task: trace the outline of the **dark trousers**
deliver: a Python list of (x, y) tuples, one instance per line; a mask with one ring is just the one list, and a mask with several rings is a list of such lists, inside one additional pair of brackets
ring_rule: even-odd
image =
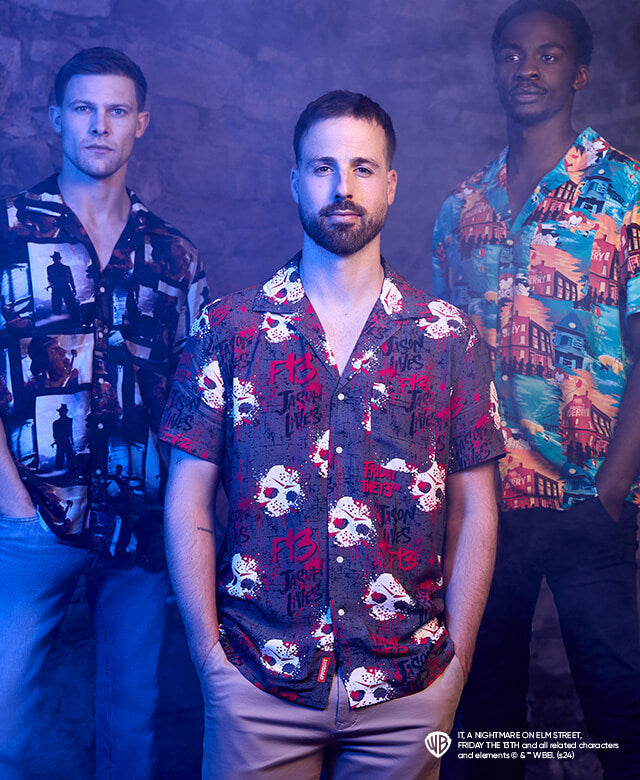
[[(525, 731), (531, 625), (543, 575), (553, 594), (572, 674), (592, 741), (620, 743), (620, 749), (598, 751), (606, 779), (640, 778), (640, 645), (638, 633), (636, 566), (636, 507), (626, 502), (620, 522), (611, 519), (598, 499), (593, 497), (561, 512), (541, 508), (501, 513), (497, 561), (492, 587), (479, 635), (473, 665), (461, 704), (464, 728), (473, 731)], [(524, 762), (475, 760), (466, 762), (466, 778), (518, 779), (524, 777)], [(565, 730), (568, 725), (560, 722), (545, 724), (547, 730)]]
[(79, 316), (79, 304), (74, 294), (68, 285), (56, 286), (52, 287), (51, 296), (52, 294), (52, 313), (59, 316), (62, 312), (62, 300), (65, 303), (68, 315), (76, 320)]

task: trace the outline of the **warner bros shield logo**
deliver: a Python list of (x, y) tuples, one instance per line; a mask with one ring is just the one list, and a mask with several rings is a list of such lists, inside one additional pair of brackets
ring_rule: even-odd
[(448, 734), (440, 731), (434, 731), (429, 733), (425, 739), (425, 744), (430, 753), (435, 757), (439, 759), (447, 752), (451, 744), (451, 739)]

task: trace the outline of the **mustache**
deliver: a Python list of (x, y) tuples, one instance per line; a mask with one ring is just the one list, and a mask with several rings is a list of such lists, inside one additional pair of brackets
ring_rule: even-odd
[(529, 94), (535, 94), (547, 92), (544, 88), (531, 84), (518, 84), (510, 90), (510, 94), (522, 93)]
[(350, 211), (361, 217), (365, 212), (365, 211), (362, 207), (358, 206), (352, 201), (348, 199), (342, 199), (344, 200), (334, 202), (320, 210), (319, 215), (321, 217), (327, 217), (337, 212)]

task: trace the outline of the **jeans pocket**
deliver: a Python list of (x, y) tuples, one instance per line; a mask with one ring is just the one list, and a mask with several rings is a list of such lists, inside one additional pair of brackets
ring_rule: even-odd
[(49, 539), (58, 542), (60, 538), (51, 530), (42, 516), (39, 510), (36, 510), (36, 514), (25, 517), (19, 517), (2, 514), (0, 514), (0, 523), (2, 523), (7, 527), (12, 527), (17, 530), (22, 528), (25, 532), (33, 530), (44, 533)]
[(0, 513), (0, 522), (15, 523), (32, 523), (38, 520), (38, 513), (36, 510), (36, 513), (32, 515), (25, 517), (19, 517)]

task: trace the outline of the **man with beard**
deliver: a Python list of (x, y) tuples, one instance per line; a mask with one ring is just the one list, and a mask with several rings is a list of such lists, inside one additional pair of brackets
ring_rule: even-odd
[[(593, 41), (589, 24), (575, 4), (566, 0), (518, 0), (499, 17), (492, 39), (496, 84), (507, 119), (508, 146), (495, 160), (460, 185), (443, 205), (434, 235), (434, 284), (436, 293), (466, 308), (492, 350), (507, 457), (501, 462), (502, 504), (495, 576), (479, 636), (474, 667), (461, 704), (465, 730), (525, 732), (531, 623), (543, 575), (553, 592), (570, 665), (589, 731), (608, 778), (640, 778), (640, 665), (635, 566), (637, 504), (633, 503), (640, 460), (640, 369), (631, 367), (640, 354), (640, 164), (614, 148), (590, 127), (578, 134), (571, 123), (574, 94), (587, 86)], [(468, 761), (468, 777), (523, 778), (524, 761)], [(567, 728), (558, 718), (544, 727)]]
[[(164, 415), (161, 437), (173, 446), (166, 510), (166, 534), (170, 571), (205, 698), (204, 778), (318, 777), (325, 758), (331, 777), (430, 778), (438, 775), (441, 752), (468, 669), (493, 566), (495, 523), (493, 459), (502, 453), (491, 411), (485, 352), (472, 325), (458, 310), (413, 288), (380, 256), (380, 233), (397, 186), (391, 163), (396, 140), (390, 118), (375, 102), (359, 94), (336, 90), (307, 105), (296, 126), (291, 186), (304, 230), (302, 251), (263, 285), (224, 298), (206, 310), (192, 332)], [(230, 501), (228, 525), (216, 568), (210, 509), (220, 474)]]

